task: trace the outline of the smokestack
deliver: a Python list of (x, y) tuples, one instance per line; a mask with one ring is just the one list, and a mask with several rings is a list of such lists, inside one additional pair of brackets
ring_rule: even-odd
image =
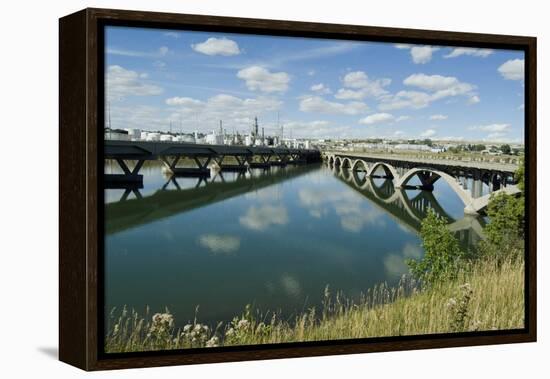
[(255, 119), (254, 131), (255, 130), (254, 136), (257, 137), (258, 135), (258, 121), (256, 116)]

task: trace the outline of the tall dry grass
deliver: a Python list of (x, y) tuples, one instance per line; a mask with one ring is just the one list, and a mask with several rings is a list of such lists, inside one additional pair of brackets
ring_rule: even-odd
[(341, 339), (489, 330), (498, 330), (522, 328), (524, 324), (524, 265), (522, 259), (497, 263), (489, 260), (480, 261), (461, 271), (456, 279), (438, 284), (431, 288), (420, 290), (411, 279), (402, 281), (396, 289), (381, 285), (368, 291), (356, 303), (338, 293), (333, 294), (326, 288), (322, 309), (311, 309), (290, 321), (283, 320), (275, 314), (266, 317), (247, 307), (241, 316), (234, 318), (232, 322), (211, 328), (196, 321), (180, 329), (175, 329), (173, 316), (168, 310), (152, 315), (147, 311), (144, 315), (125, 309), (111, 311), (104, 347), (107, 352), (144, 351), (204, 347), (329, 340)]

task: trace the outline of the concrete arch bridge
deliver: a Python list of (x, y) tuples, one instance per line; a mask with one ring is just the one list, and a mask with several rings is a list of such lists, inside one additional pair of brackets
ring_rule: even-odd
[[(484, 211), (487, 206), (492, 193), (503, 192), (514, 195), (520, 192), (514, 181), (514, 172), (516, 167), (512, 165), (502, 165), (484, 162), (455, 162), (427, 161), (380, 156), (353, 155), (330, 153), (323, 153), (321, 158), (331, 167), (346, 170), (357, 175), (361, 172), (365, 177), (374, 178), (386, 178), (391, 180), (395, 189), (421, 189), (427, 191), (433, 191), (435, 182), (442, 179), (453, 189), (464, 205), (464, 214), (475, 215)], [(486, 187), (488, 193), (483, 192)]]

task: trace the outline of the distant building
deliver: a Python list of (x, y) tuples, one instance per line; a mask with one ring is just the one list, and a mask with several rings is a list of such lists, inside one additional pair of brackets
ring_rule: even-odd
[(130, 140), (135, 141), (137, 141), (141, 139), (141, 133), (142, 133), (140, 129), (128, 128), (123, 129), (126, 130), (128, 134)]
[(207, 144), (216, 145), (223, 145), (224, 143), (224, 138), (222, 134), (217, 134), (215, 130), (210, 134), (206, 135), (205, 139), (205, 143)]
[(130, 137), (127, 131), (126, 130), (118, 129), (114, 129), (106, 128), (104, 134), (104, 139), (107, 140), (130, 141)]

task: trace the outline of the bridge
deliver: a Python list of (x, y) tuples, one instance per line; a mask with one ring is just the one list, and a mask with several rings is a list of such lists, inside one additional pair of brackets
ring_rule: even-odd
[[(236, 180), (225, 180), (222, 172), (217, 171), (213, 177), (208, 180), (204, 177), (196, 177), (197, 183), (193, 188), (180, 188), (175, 175), (170, 175), (164, 185), (152, 195), (142, 197), (139, 191), (132, 183), (121, 184), (119, 188), (127, 187), (122, 198), (118, 201), (105, 204), (105, 233), (108, 235), (167, 218), (185, 212), (264, 188), (286, 180), (306, 174), (312, 170), (318, 168), (318, 165), (298, 165), (283, 169), (276, 167), (270, 170), (259, 170), (246, 175), (242, 172), (236, 172)], [(133, 192), (136, 198), (128, 200), (128, 193)], [(168, 189), (170, 185), (176, 189)]]
[[(267, 168), (271, 166), (282, 166), (289, 164), (320, 162), (320, 151), (310, 149), (296, 149), (279, 147), (216, 145), (211, 145), (188, 143), (141, 141), (123, 141), (105, 140), (104, 147), (104, 159), (116, 160), (123, 174), (105, 174), (105, 182), (112, 182), (142, 182), (143, 176), (138, 173), (146, 160), (159, 160), (163, 162), (167, 170), (177, 176), (199, 176), (210, 177), (210, 164), (212, 164), (222, 171), (245, 171), (249, 168)], [(131, 168), (128, 165), (128, 161), (132, 161), (136, 164)], [(179, 163), (186, 164), (188, 166), (178, 165)]]
[[(391, 179), (395, 189), (421, 189), (427, 191), (433, 191), (436, 180), (443, 179), (454, 191), (464, 204), (464, 214), (475, 215), (484, 211), (488, 204), (491, 194), (502, 192), (512, 195), (518, 194), (520, 191), (515, 184), (514, 175), (517, 166), (508, 164), (499, 164), (484, 162), (470, 162), (406, 158), (392, 155), (379, 155), (336, 153), (324, 152), (321, 157), (331, 166), (357, 173), (363, 173), (366, 177)], [(413, 179), (417, 179), (420, 184), (411, 184)], [(484, 195), (483, 191), (485, 185), (489, 193)]]
[(427, 216), (428, 209), (432, 209), (439, 216), (445, 219), (448, 223), (448, 227), (457, 237), (464, 250), (476, 245), (479, 240), (485, 238), (483, 231), (485, 220), (480, 215), (464, 215), (461, 219), (456, 219), (449, 215), (439, 203), (431, 191), (418, 191), (412, 199), (404, 189), (396, 189), (391, 178), (376, 179), (368, 176), (360, 177), (357, 172), (333, 166), (331, 168), (334, 176), (368, 199), (371, 203), (403, 224), (416, 233), (420, 232), (422, 220)]

